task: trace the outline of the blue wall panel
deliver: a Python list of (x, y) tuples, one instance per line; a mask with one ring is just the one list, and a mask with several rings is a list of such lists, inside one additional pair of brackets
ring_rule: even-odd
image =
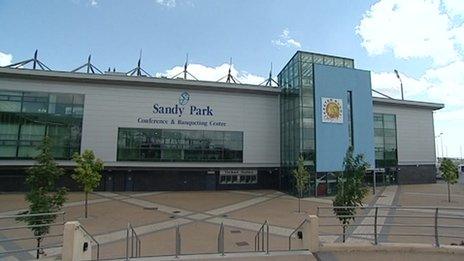
[[(370, 72), (361, 70), (322, 65), (315, 64), (314, 69), (315, 118), (316, 140), (316, 171), (321, 172), (343, 171), (343, 162), (349, 143), (348, 117), (347, 110), (349, 105), (347, 99), (347, 95), (348, 91), (352, 91), (353, 117), (353, 133), (355, 154), (364, 154), (366, 160), (373, 168), (375, 163), (374, 144), (373, 113)], [(343, 123), (330, 123), (322, 122), (322, 97), (329, 98), (343, 99)]]

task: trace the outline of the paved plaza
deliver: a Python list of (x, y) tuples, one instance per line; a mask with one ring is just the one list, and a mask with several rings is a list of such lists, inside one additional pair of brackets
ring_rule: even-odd
[[(180, 226), (182, 254), (217, 253), (217, 239), (220, 223), (225, 224), (225, 252), (245, 252), (254, 250), (254, 239), (257, 231), (266, 219), (270, 225), (270, 251), (288, 250), (288, 236), (308, 215), (317, 213), (317, 207), (331, 206), (332, 197), (306, 198), (301, 201), (302, 213), (297, 212), (298, 202), (296, 198), (278, 191), (268, 190), (256, 191), (206, 191), (184, 192), (95, 192), (89, 196), (89, 218), (83, 218), (83, 193), (69, 193), (67, 202), (64, 208), (66, 221), (77, 220), (92, 234), (101, 245), (100, 258), (116, 258), (125, 256), (126, 225), (130, 222), (140, 237), (142, 244), (142, 255), (173, 255), (175, 251), (175, 227)], [(434, 184), (379, 187), (375, 196), (370, 193), (365, 200), (365, 205), (390, 206), (394, 205), (415, 206), (464, 207), (464, 185), (453, 185), (452, 203), (447, 203), (446, 184)], [(434, 243), (434, 237), (401, 237), (389, 236), (388, 233), (405, 232), (417, 232), (427, 234), (433, 233), (431, 228), (394, 228), (382, 225), (394, 222), (417, 224), (431, 224), (434, 210), (404, 210), (409, 215), (429, 215), (430, 218), (404, 219), (391, 220), (384, 218), (378, 218), (378, 229), (383, 235), (378, 239), (382, 242), (403, 242)], [(35, 241), (27, 240), (3, 243), (1, 239), (24, 237), (32, 235), (27, 229), (0, 231), (0, 250), (26, 249), (34, 247)], [(23, 194), (0, 194), (0, 216), (12, 215), (27, 207)], [(350, 233), (360, 234), (372, 232), (372, 227), (358, 224), (372, 224), (372, 218), (368, 217), (356, 221), (357, 226), (351, 228)], [(364, 243), (373, 241), (373, 236), (348, 236), (347, 243)], [(21, 260), (33, 257), (30, 252), (9, 255), (8, 260)], [(340, 233), (341, 229), (338, 225), (330, 227), (321, 227), (321, 233)], [(321, 241), (325, 243), (341, 242), (340, 236), (322, 236)], [(0, 227), (8, 227), (21, 225), (10, 219), (0, 219)], [(60, 245), (61, 237), (44, 239), (43, 245)], [(441, 214), (464, 217), (464, 210), (446, 210)], [(292, 249), (302, 249), (302, 241), (292, 237)], [(322, 218), (319, 224), (339, 224), (335, 218)], [(62, 226), (52, 227), (50, 234), (62, 234)], [(462, 219), (449, 221), (445, 224), (464, 226)], [(442, 244), (457, 243), (453, 238), (440, 239)], [(46, 251), (49, 256), (59, 253), (60, 248), (54, 248)], [(449, 229), (441, 233), (463, 233), (463, 231)], [(331, 214), (329, 210), (320, 210), (319, 215)], [(391, 214), (389, 209), (379, 211), (379, 214)], [(365, 210), (368, 215), (374, 210)]]

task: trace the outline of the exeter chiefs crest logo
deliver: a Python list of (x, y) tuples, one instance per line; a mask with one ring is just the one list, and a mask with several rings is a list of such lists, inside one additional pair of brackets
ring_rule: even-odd
[(336, 123), (343, 123), (343, 103), (341, 99), (327, 98), (322, 98), (322, 120), (323, 122)]

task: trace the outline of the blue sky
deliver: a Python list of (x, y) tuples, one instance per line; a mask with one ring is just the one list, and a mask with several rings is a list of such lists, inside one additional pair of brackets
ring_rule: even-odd
[(460, 156), (460, 147), (464, 145), (464, 107), (460, 101), (464, 99), (464, 0), (374, 0), (278, 1), (158, 0), (125, 1), (121, 0), (84, 0), (14, 1), (0, 0), (0, 66), (30, 58), (35, 49), (39, 49), (39, 58), (51, 68), (58, 70), (71, 70), (84, 63), (91, 52), (94, 65), (103, 70), (113, 66), (120, 71), (127, 71), (135, 67), (141, 48), (143, 52), (143, 67), (152, 74), (171, 75), (179, 70), (178, 66), (184, 64), (185, 54), (189, 53), (192, 69), (202, 78), (214, 80), (226, 73), (228, 58), (233, 57), (234, 71), (243, 82), (258, 82), (267, 75), (272, 61), (275, 75), (298, 49), (355, 58), (356, 68), (371, 70), (373, 87), (398, 98), (398, 81), (393, 73), (393, 69), (399, 69), (405, 85), (406, 98), (446, 103), (447, 109), (436, 114), (436, 133), (444, 132), (443, 138), (448, 156)]

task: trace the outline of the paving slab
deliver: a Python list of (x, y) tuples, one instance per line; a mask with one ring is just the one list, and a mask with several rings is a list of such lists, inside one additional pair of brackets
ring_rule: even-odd
[(84, 210), (82, 206), (69, 207), (65, 208), (67, 220), (76, 220), (80, 222), (88, 232), (93, 235), (97, 235), (113, 231), (117, 231), (122, 229), (126, 229), (128, 223), (131, 223), (133, 227), (161, 222), (168, 220), (171, 215), (156, 210), (146, 209), (119, 201), (110, 201), (106, 202), (89, 205), (89, 216), (87, 219), (83, 218)]
[[(0, 215), (6, 215), (9, 213), (16, 213), (22, 210), (27, 208), (29, 204), (25, 199), (25, 193), (0, 193)], [(66, 198), (67, 198), (66, 202), (69, 203), (80, 202), (84, 200), (84, 193), (78, 192), (68, 192)], [(97, 195), (89, 194), (88, 200), (92, 200), (102, 198)]]
[(301, 201), (301, 213), (297, 213), (298, 207), (298, 200), (295, 198), (277, 198), (265, 201), (246, 208), (239, 209), (233, 212), (228, 213), (228, 217), (240, 220), (247, 220), (256, 223), (262, 223), (267, 220), (272, 225), (291, 228), (298, 226), (309, 214), (315, 214), (317, 206), (323, 205), (321, 204), (323, 203), (307, 201)]
[(141, 199), (152, 202), (190, 211), (201, 212), (219, 208), (240, 202), (253, 198), (253, 195), (237, 194), (233, 194), (226, 191), (197, 191), (193, 192), (171, 192), (139, 197)]

